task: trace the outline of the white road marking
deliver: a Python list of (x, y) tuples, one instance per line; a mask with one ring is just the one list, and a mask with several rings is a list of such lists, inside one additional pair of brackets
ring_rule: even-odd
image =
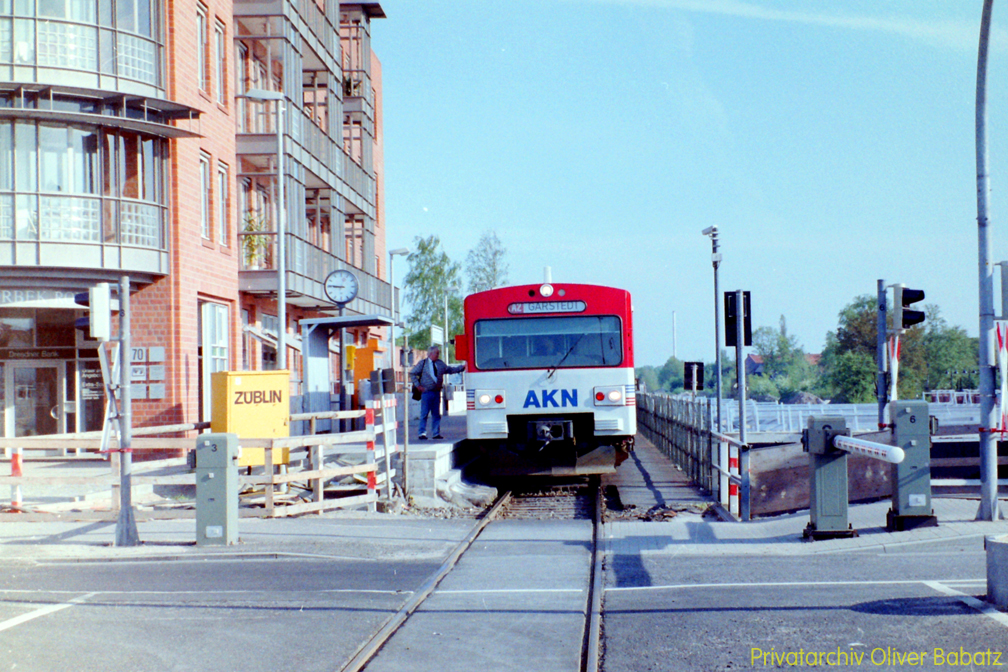
[[(780, 587), (812, 587), (874, 585), (902, 585), (927, 584), (928, 582), (920, 580), (878, 580), (856, 581), (816, 581), (794, 582), (754, 582), (687, 584), (675, 584), (644, 586), (610, 587), (606, 588), (606, 592), (620, 592), (666, 590), (707, 589), (773, 588)], [(971, 582), (980, 580), (961, 579), (942, 581), (942, 583)]]
[(8, 620), (0, 622), (0, 631), (7, 630), (27, 622), (68, 608), (85, 601), (96, 594), (94, 593), (88, 593), (59, 604), (49, 605)]
[(932, 581), (925, 581), (923, 583), (934, 590), (943, 594), (957, 598), (957, 599), (1003, 626), (1008, 627), (1008, 615), (999, 611), (990, 604), (964, 594), (940, 582)]
[(557, 589), (465, 589), (443, 590), (437, 590), (436, 593), (440, 595), (453, 594), (532, 594), (543, 593), (547, 594), (554, 593), (585, 593), (585, 588), (559, 588)]

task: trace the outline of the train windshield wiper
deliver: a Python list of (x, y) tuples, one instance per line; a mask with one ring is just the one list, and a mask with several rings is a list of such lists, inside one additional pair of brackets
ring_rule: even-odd
[(552, 377), (556, 371), (572, 353), (580, 342), (587, 334), (587, 332), (581, 334), (557, 363), (548, 370), (547, 377)]

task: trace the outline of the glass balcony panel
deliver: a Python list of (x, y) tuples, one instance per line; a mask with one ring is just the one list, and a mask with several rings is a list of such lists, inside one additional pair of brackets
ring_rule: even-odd
[(32, 65), (35, 61), (35, 49), (34, 20), (29, 20), (20, 19), (14, 21), (14, 36), (13, 59), (15, 64), (22, 65)]
[(121, 244), (158, 249), (162, 249), (162, 209), (156, 205), (127, 201), (122, 201), (120, 205), (121, 231)]
[(13, 23), (11, 19), (0, 19), (0, 62), (5, 63), (11, 63), (13, 56)]
[(10, 195), (0, 195), (0, 238), (5, 239), (12, 239), (14, 235), (14, 198)]
[(121, 32), (117, 34), (117, 58), (118, 74), (123, 77), (155, 85), (159, 84), (157, 74), (157, 52), (154, 42)]
[(40, 196), (39, 233), (42, 241), (58, 241), (99, 243), (100, 238), (101, 204), (100, 199), (91, 199), (68, 197)]
[(37, 62), (40, 67), (56, 67), (92, 71), (97, 70), (98, 56), (97, 29), (92, 27), (51, 21), (39, 21), (37, 28)]

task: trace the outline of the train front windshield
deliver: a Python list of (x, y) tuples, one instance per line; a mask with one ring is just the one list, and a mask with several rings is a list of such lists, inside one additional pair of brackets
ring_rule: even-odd
[(620, 366), (623, 358), (621, 319), (615, 316), (564, 316), (566, 317), (513, 318), (476, 321), (474, 329), (475, 364), (477, 369), (488, 370), (592, 367)]

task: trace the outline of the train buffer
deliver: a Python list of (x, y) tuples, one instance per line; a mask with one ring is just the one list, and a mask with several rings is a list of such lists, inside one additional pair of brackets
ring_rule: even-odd
[(843, 418), (830, 416), (810, 417), (802, 436), (803, 449), (810, 454), (810, 521), (802, 536), (809, 540), (855, 537), (859, 534), (848, 522), (848, 481), (847, 454), (856, 453), (892, 464), (892, 505), (887, 514), (887, 528), (891, 531), (901, 531), (918, 527), (937, 526), (937, 520), (931, 507), (930, 462), (930, 426), (927, 403), (922, 401), (895, 401), (889, 406), (893, 421), (891, 445), (853, 438)]

